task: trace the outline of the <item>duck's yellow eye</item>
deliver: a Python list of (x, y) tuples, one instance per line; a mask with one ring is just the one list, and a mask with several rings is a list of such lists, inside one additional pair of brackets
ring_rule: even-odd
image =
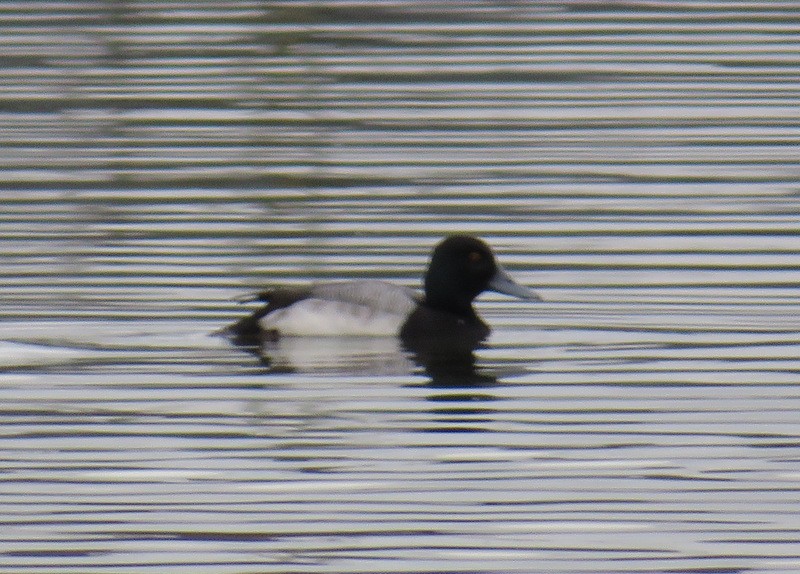
[(476, 251), (473, 251), (468, 254), (468, 258), (469, 262), (474, 264), (477, 263), (481, 262), (483, 258), (482, 254)]

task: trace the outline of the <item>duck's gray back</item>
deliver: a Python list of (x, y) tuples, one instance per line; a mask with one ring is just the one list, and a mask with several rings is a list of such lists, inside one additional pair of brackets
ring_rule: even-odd
[(363, 281), (323, 283), (313, 285), (310, 292), (311, 297), (325, 300), (338, 301), (371, 308), (378, 312), (407, 316), (412, 312), (420, 301), (420, 297), (414, 290), (386, 282), (374, 280), (367, 280)]
[(269, 311), (259, 319), (258, 324), (266, 332), (272, 332), (282, 336), (398, 336), (405, 322), (417, 306), (418, 298), (412, 290), (377, 281), (318, 284), (300, 292), (294, 292), (290, 298), (294, 301)]

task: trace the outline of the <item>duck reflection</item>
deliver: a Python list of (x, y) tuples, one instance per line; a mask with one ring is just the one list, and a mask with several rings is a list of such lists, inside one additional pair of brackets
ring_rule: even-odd
[(494, 410), (490, 405), (497, 398), (488, 390), (499, 382), (491, 370), (481, 367), (475, 352), (484, 345), (484, 337), (476, 336), (471, 338), (459, 337), (404, 338), (390, 337), (271, 337), (257, 329), (247, 332), (239, 328), (231, 339), (234, 344), (258, 357), (269, 373), (295, 373), (366, 376), (398, 376), (425, 373), (427, 380), (419, 384), (432, 391), (425, 398), (432, 405), (428, 410), (431, 422), (418, 429), (423, 432), (484, 432), (494, 416)]
[(482, 424), (492, 422), (494, 411), (489, 404), (497, 398), (486, 390), (498, 383), (497, 378), (489, 371), (480, 369), (475, 351), (483, 346), (483, 339), (443, 338), (439, 337), (408, 340), (403, 343), (418, 367), (423, 369), (429, 379), (424, 385), (433, 391), (427, 396), (427, 400), (435, 405), (429, 411), (434, 417), (432, 424), (422, 430), (429, 432), (483, 432), (487, 429)]
[(479, 368), (475, 352), (483, 345), (484, 333), (476, 333), (472, 336), (422, 338), (418, 337), (274, 337), (259, 328), (244, 329), (240, 321), (235, 328), (224, 332), (233, 344), (257, 356), (271, 372), (346, 374), (365, 376), (372, 375), (405, 375), (418, 373), (421, 369), (430, 379), (426, 386), (443, 389), (486, 387), (497, 383), (495, 376)]
[(485, 387), (493, 385), (497, 383), (496, 377), (479, 369), (475, 351), (483, 346), (483, 337), (438, 337), (434, 338), (415, 338), (402, 341), (403, 346), (410, 355), (418, 368), (422, 368), (430, 379), (428, 386), (441, 389)]

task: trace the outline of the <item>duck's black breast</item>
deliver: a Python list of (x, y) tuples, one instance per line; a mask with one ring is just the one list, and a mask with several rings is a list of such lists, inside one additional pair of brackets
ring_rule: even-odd
[(401, 338), (405, 340), (454, 338), (461, 339), (467, 343), (477, 343), (488, 337), (491, 329), (473, 312), (469, 314), (457, 314), (431, 306), (422, 301), (410, 314), (402, 326), (400, 333)]

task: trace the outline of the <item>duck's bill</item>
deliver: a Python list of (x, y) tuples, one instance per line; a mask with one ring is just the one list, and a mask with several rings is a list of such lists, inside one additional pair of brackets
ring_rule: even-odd
[(527, 287), (519, 284), (514, 281), (505, 269), (498, 267), (497, 271), (488, 286), (489, 290), (514, 297), (527, 300), (541, 300), (541, 297)]

